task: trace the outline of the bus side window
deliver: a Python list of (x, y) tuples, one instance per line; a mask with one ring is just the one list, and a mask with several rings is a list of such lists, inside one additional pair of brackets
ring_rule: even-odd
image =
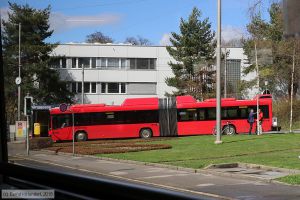
[(200, 121), (205, 120), (205, 109), (200, 109), (198, 110), (199, 114), (198, 113), (199, 119)]
[(249, 110), (249, 113), (247, 108), (240, 108), (240, 118), (243, 119), (247, 119), (250, 112)]
[(216, 118), (216, 109), (214, 108), (208, 108), (207, 111), (207, 119), (210, 120), (215, 120)]
[(71, 125), (71, 115), (67, 114), (63, 114), (65, 115), (53, 115), (52, 118), (53, 129), (56, 129), (68, 127)]

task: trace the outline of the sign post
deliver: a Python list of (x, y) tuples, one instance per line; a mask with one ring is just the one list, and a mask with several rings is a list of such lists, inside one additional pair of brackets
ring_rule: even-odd
[(29, 96), (29, 94), (26, 94), (28, 95), (24, 97), (24, 113), (26, 116), (26, 146), (27, 156), (29, 156), (29, 116), (31, 115), (32, 107), (33, 97)]

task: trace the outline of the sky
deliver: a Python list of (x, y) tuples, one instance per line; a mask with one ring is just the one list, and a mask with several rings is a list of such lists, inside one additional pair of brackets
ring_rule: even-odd
[[(168, 45), (171, 32), (179, 32), (180, 17), (186, 20), (195, 6), (201, 10), (203, 19), (208, 17), (213, 29), (216, 30), (217, 22), (217, 0), (12, 0), (9, 2), (14, 2), (20, 4), (29, 4), (29, 6), (40, 9), (45, 9), (49, 4), (51, 7), (51, 14), (50, 21), (51, 27), (54, 31), (53, 35), (48, 40), (48, 42), (57, 42), (61, 43), (76, 42), (84, 42), (87, 35), (99, 31), (114, 39), (114, 43), (123, 43), (126, 37), (135, 36), (139, 36), (149, 39), (153, 45)], [(256, 0), (222, 0), (222, 38), (225, 40), (236, 39), (246, 35), (246, 25), (249, 21), (249, 15), (248, 8)], [(1, 14), (4, 19), (7, 18), (7, 13), (9, 6), (7, 0), (1, 0), (0, 3)], [(266, 10), (266, 4), (259, 9)], [(267, 2), (271, 0), (263, 0)]]

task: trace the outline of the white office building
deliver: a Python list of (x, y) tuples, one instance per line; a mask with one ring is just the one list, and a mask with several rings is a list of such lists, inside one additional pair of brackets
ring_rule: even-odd
[[(151, 97), (155, 96), (161, 98), (165, 96), (166, 92), (171, 93), (176, 89), (166, 85), (165, 81), (167, 77), (173, 77), (172, 68), (167, 63), (171, 61), (175, 62), (168, 53), (164, 46), (138, 46), (119, 44), (78, 44), (72, 43), (59, 45), (55, 49), (52, 56), (60, 58), (51, 64), (52, 67), (58, 69), (60, 73), (61, 79), (66, 80), (69, 84), (69, 89), (77, 93), (76, 97), (77, 103), (81, 103), (82, 79), (84, 76), (84, 82), (83, 88), (84, 92), (84, 103), (104, 103), (110, 105), (117, 105), (122, 103), (126, 98), (145, 97)], [(234, 48), (230, 50), (229, 59), (238, 61), (241, 69), (245, 59), (242, 48)], [(83, 70), (85, 76), (82, 75)]]

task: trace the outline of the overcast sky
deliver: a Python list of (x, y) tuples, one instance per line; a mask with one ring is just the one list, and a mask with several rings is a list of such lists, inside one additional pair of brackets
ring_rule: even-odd
[[(179, 32), (180, 17), (186, 19), (191, 12), (193, 7), (196, 6), (201, 10), (203, 18), (208, 17), (212, 23), (213, 30), (216, 30), (217, 6), (217, 0), (13, 0), (10, 2), (15, 2), (19, 4), (24, 4), (26, 3), (35, 8), (44, 8), (48, 5), (52, 6), (51, 23), (51, 27), (55, 30), (53, 35), (48, 41), (65, 43), (70, 42), (84, 42), (86, 35), (96, 31), (100, 31), (114, 39), (116, 43), (121, 43), (129, 36), (141, 36), (149, 39), (155, 45), (164, 45), (168, 44), (168, 40), (171, 32)], [(223, 39), (227, 40), (232, 39), (239, 38), (246, 34), (246, 25), (249, 20), (248, 8), (256, 0), (222, 0), (223, 4), (222, 13), (222, 19)], [(1, 12), (3, 17), (7, 16), (8, 6), (7, 0), (0, 1)], [(260, 8), (265, 15), (270, 0), (263, 0), (267, 3)]]

